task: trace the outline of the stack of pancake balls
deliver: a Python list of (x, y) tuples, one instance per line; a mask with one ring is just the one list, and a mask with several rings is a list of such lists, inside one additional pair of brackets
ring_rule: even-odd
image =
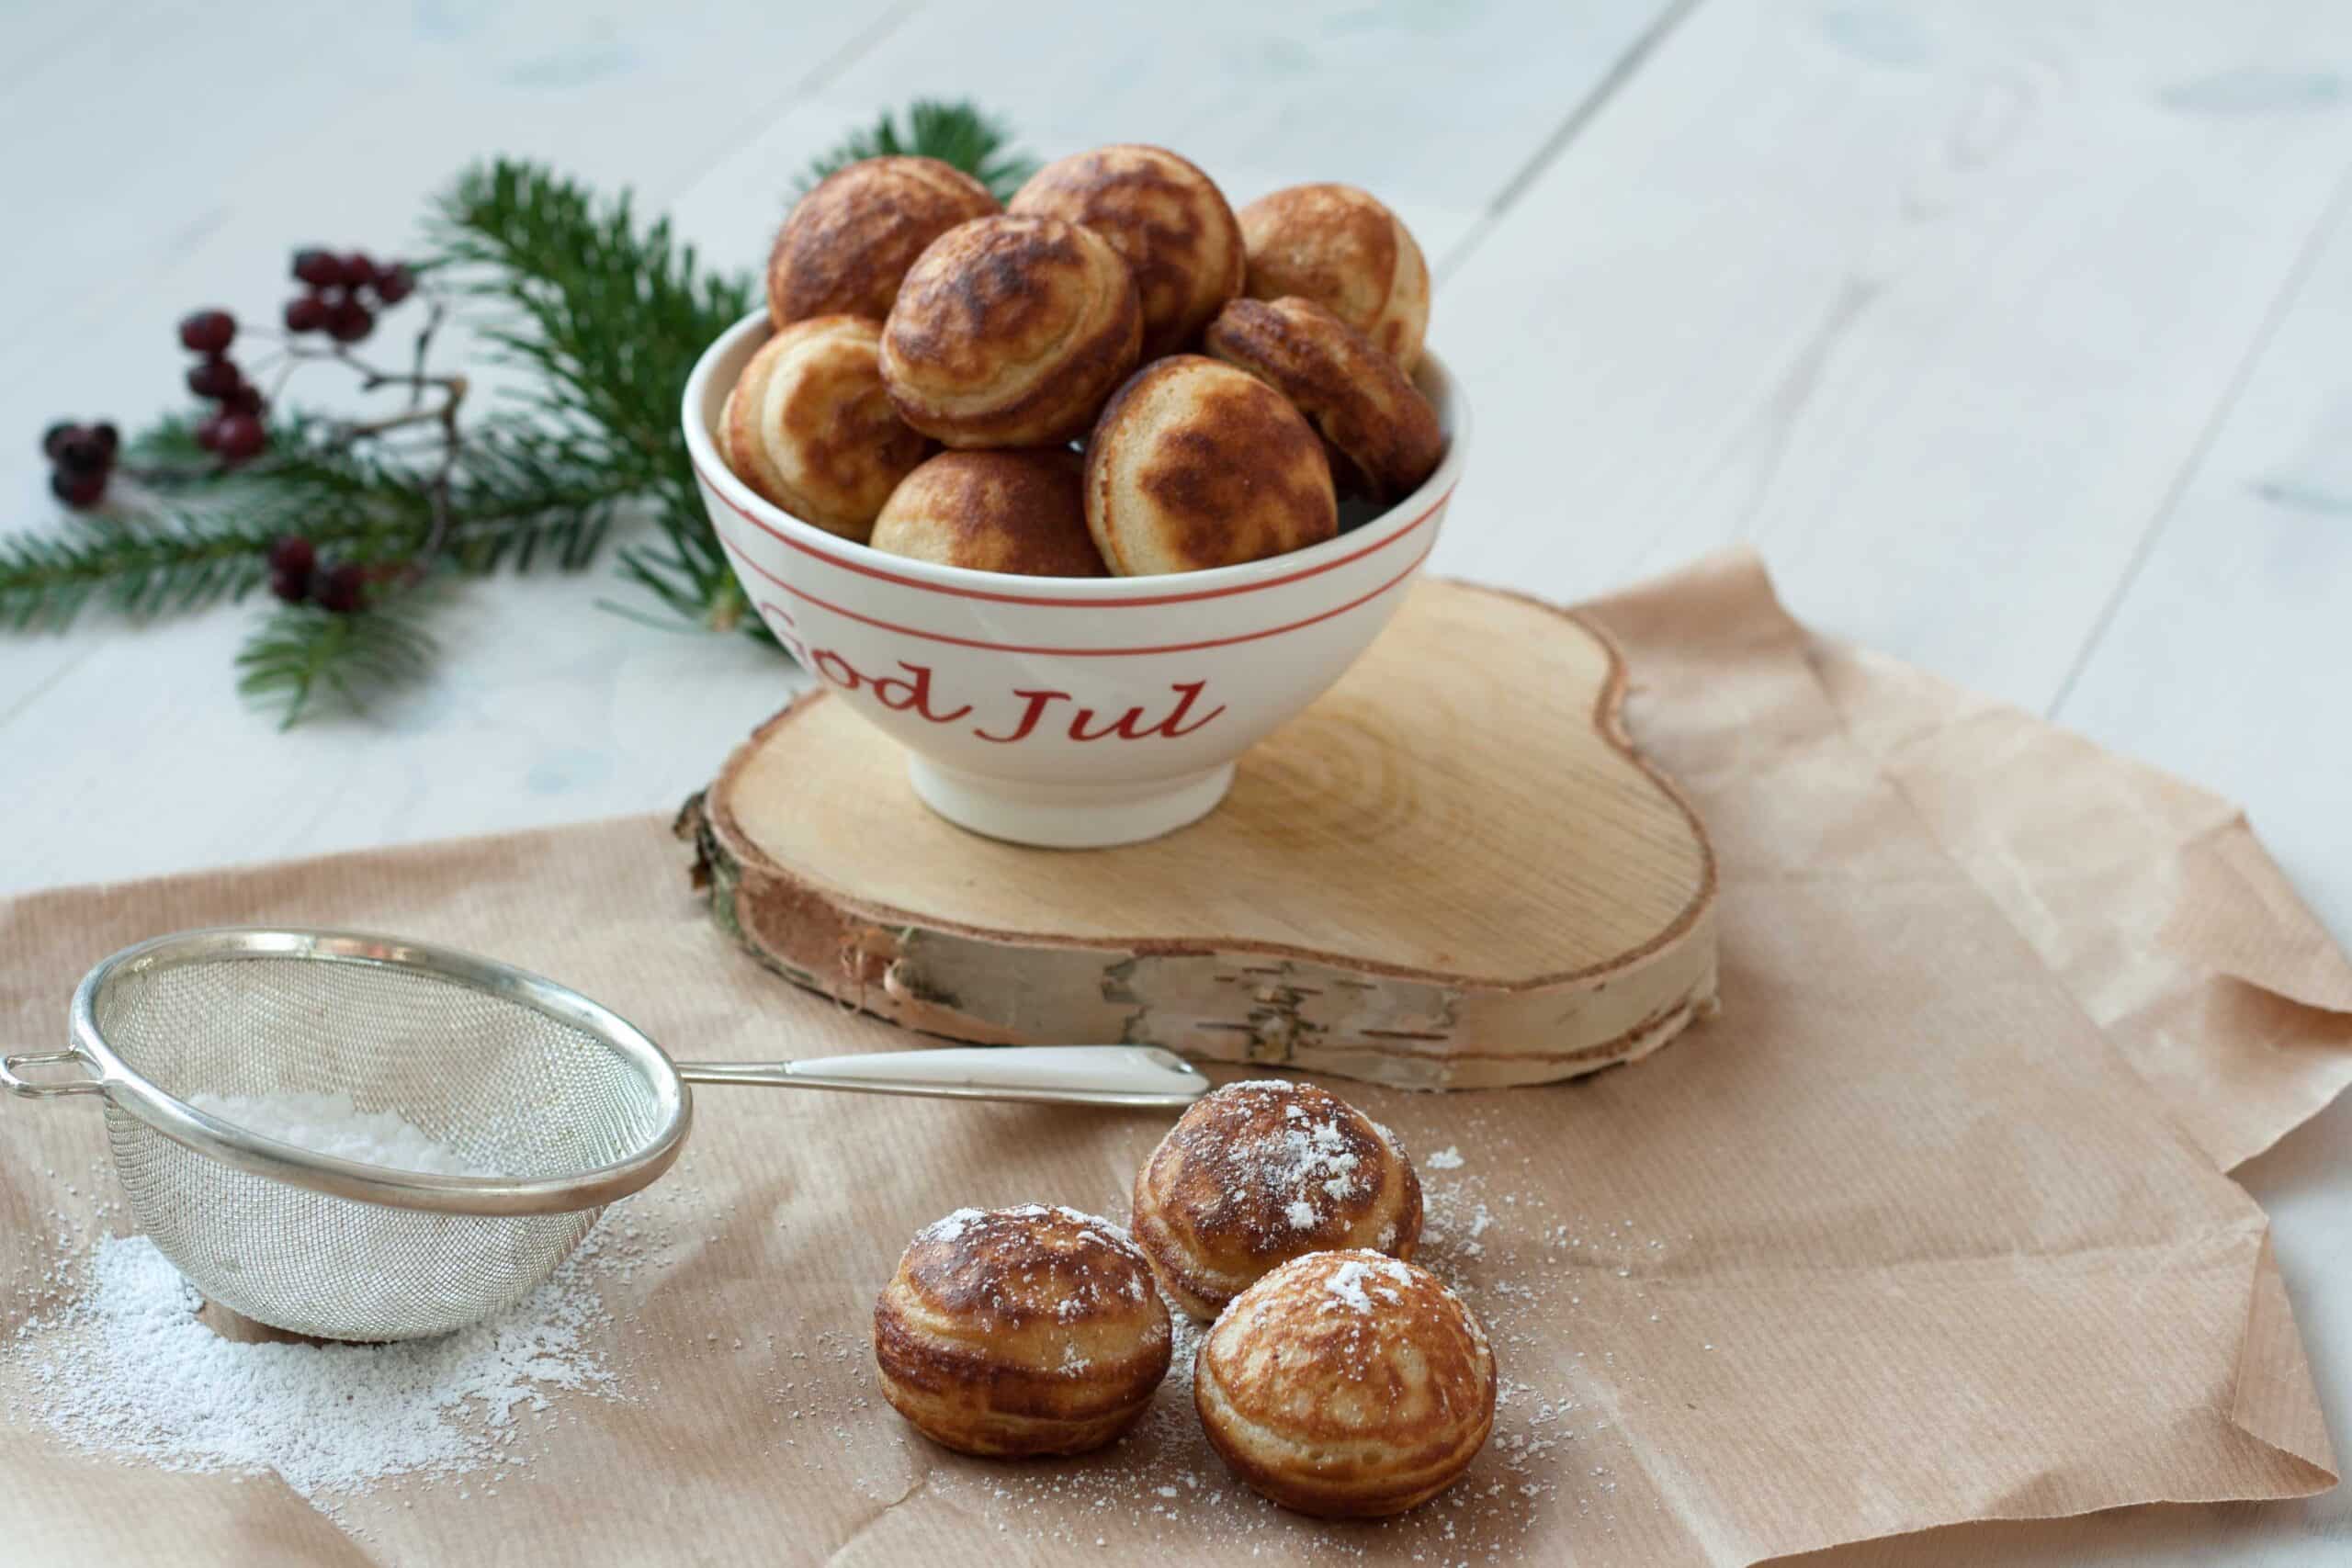
[(1329, 183), (1283, 188), (1234, 212), (1213, 180), (1187, 160), (1158, 147), (1117, 144), (1044, 166), (1002, 209), (979, 182), (935, 159), (888, 155), (846, 165), (801, 197), (776, 237), (765, 280), (774, 334), (747, 364), (725, 404), (715, 441), (729, 469), (763, 498), (805, 522), (883, 552), (968, 570), (1055, 577), (1155, 574), (1239, 564), (1322, 543), (1340, 532), (1340, 498), (1385, 507), (1415, 491), (1437, 467), (1446, 445), (1433, 409), (1411, 380), (1428, 321), (1430, 276), (1417, 242), (1386, 206), (1359, 188)]
[(892, 1405), (927, 1437), (959, 1451), (989, 1457), (1077, 1453), (1107, 1445), (1142, 1415), (1171, 1364), (1170, 1303), (1193, 1319), (1211, 1323), (1193, 1362), (1193, 1404), (1209, 1441), (1242, 1481), (1278, 1505), (1329, 1518), (1399, 1514), (1440, 1494), (1464, 1472), (1490, 1435), (1498, 1387), (1495, 1359), (1482, 1325), (1447, 1285), (1411, 1261), (1424, 1219), (1420, 1180), (1391, 1131), (1318, 1087), (1278, 1079), (1227, 1084), (1196, 1102), (1153, 1151), (1134, 1180), (1132, 1230), (1071, 1209), (1039, 1205), (956, 1212), (918, 1232), (876, 1304), (873, 1337), (879, 1385)]

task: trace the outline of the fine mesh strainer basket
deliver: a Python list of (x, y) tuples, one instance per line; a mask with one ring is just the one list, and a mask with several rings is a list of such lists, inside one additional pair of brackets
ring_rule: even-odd
[[(692, 1118), (687, 1080), (1157, 1109), (1181, 1108), (1207, 1089), (1207, 1080), (1166, 1051), (1125, 1045), (930, 1050), (805, 1061), (677, 1064), (628, 1021), (567, 987), (494, 961), (424, 944), (350, 933), (235, 928), (155, 938), (101, 962), (72, 999), (68, 1050), (0, 1055), (0, 1086), (29, 1098), (102, 1094), (112, 1156), (137, 1224), (204, 1295), (253, 1320), (318, 1337), (387, 1341), (445, 1333), (504, 1310), (542, 1282), (587, 1234), (604, 1205), (650, 1184), (676, 1159)], [(361, 1113), (390, 1112), (481, 1175), (448, 1175), (356, 1162), (275, 1138), (189, 1103), (196, 1098), (341, 1094)], [(83, 1077), (28, 1077), (21, 1069), (70, 1063)]]
[[(583, 1238), (605, 1203), (645, 1186), (673, 1162), (688, 1128), (692, 1102), (673, 1064), (628, 1021), (561, 987), (467, 954), (379, 939), (301, 931), (198, 931), (148, 942), (108, 959), (85, 978), (72, 1004), (73, 1050), (11, 1062), (78, 1060), (95, 1077), (32, 1086), (45, 1093), (102, 1092), (110, 1150), (137, 1224), (205, 1295), (248, 1317), (300, 1334), (378, 1341), (444, 1333), (501, 1311), (531, 1292)], [(188, 1104), (196, 1094), (245, 1095), (346, 1093), (361, 1111), (391, 1111), (492, 1177), (452, 1176), (365, 1166), (273, 1140)]]

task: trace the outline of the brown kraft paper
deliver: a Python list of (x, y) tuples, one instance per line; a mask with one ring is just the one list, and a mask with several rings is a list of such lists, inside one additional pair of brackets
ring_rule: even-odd
[[(1432, 1097), (1334, 1081), (1420, 1156), (1431, 1216), (1421, 1260), (1454, 1282), (1492, 1329), (1506, 1388), (1493, 1442), (1453, 1493), (1395, 1522), (1335, 1527), (1282, 1513), (1237, 1487), (1202, 1438), (1179, 1375), (1119, 1447), (1075, 1460), (1005, 1465), (951, 1455), (912, 1434), (874, 1393), (866, 1337), (871, 1303), (911, 1230), (956, 1206), (1057, 1201), (1124, 1219), (1131, 1174), (1167, 1124), (1152, 1115), (708, 1089), (681, 1167), (622, 1211), (663, 1237), (660, 1262), (603, 1287), (616, 1398), (562, 1395), (536, 1461), (494, 1492), (438, 1481), (337, 1499), (332, 1518), (270, 1477), (172, 1472), (78, 1454), (27, 1417), (15, 1362), (0, 1352), (0, 1462), (11, 1478), (10, 1562), (881, 1563), (980, 1551), (990, 1562), (1134, 1559), (1738, 1564), (1966, 1521), (2052, 1517), (2141, 1502), (2295, 1497), (2334, 1484), (2334, 1461), (2260, 1211), (2224, 1174), (2325, 1103), (2352, 1076), (2352, 972), (2230, 807), (1883, 659), (1813, 639), (1781, 610), (1754, 561), (1729, 556), (1589, 607), (1630, 660), (1634, 738), (1680, 782), (1712, 829), (1722, 875), (1722, 1011), (1652, 1058), (1565, 1086)], [(89, 964), (135, 939), (200, 924), (273, 923), (373, 929), (483, 952), (571, 984), (635, 1021), (681, 1057), (746, 1058), (902, 1048), (915, 1041), (787, 986), (733, 948), (697, 908), (665, 818), (650, 817), (133, 884), (51, 890), (0, 906), (0, 1038), (24, 1049), (60, 1043), (65, 1000)], [(0, 1343), (57, 1299), (52, 1271), (121, 1215), (95, 1111), (75, 1100), (0, 1106)]]

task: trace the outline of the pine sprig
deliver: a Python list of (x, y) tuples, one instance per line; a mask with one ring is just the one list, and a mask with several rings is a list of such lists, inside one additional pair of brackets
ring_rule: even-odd
[(214, 529), (182, 515), (136, 529), (88, 524), (50, 535), (0, 536), (0, 619), (15, 631), (63, 628), (95, 600), (136, 619), (243, 596), (263, 577), (262, 554), (273, 536), (265, 525), (232, 524)]
[[(266, 577), (266, 552), (288, 534), (311, 540), (326, 556), (364, 565), (413, 558), (432, 534), (432, 502), (412, 467), (388, 454), (332, 445), (333, 423), (295, 417), (272, 423), (270, 456), (241, 468), (213, 469), (180, 418), (162, 420), (129, 444), (141, 463), (186, 466), (192, 477), (171, 495), (120, 519), (107, 513), (63, 522), (54, 533), (0, 536), (0, 622), (16, 630), (62, 629), (95, 602), (136, 620), (243, 598)], [(588, 565), (609, 528), (616, 504), (604, 474), (526, 423), (491, 420), (472, 427), (452, 473), (452, 520), (443, 542), (449, 559), (461, 571), (526, 570), (548, 559), (568, 571)]]
[(886, 110), (873, 126), (852, 131), (837, 146), (812, 162), (803, 175), (798, 188), (801, 192), (849, 164), (872, 157), (911, 154), (939, 159), (981, 181), (1001, 201), (1009, 199), (1038, 167), (1037, 160), (1012, 147), (1010, 129), (967, 101), (945, 102), (926, 99), (914, 102), (906, 111), (903, 130), (899, 118)]
[[(695, 490), (678, 419), (678, 399), (695, 358), (757, 303), (753, 280), (708, 269), (663, 220), (641, 220), (627, 194), (608, 199), (540, 165), (503, 159), (467, 171), (434, 206), (427, 224), (439, 254), (413, 265), (431, 306), (409, 368), (377, 369), (345, 348), (290, 353), (291, 358), (341, 360), (368, 391), (409, 388), (408, 411), (358, 425), (282, 412), (270, 422), (258, 457), (229, 465), (198, 445), (192, 418), (165, 418), (123, 445), (120, 477), (100, 508), (31, 532), (0, 534), (0, 628), (61, 628), (95, 605), (136, 620), (244, 597), (269, 577), (272, 548), (296, 537), (313, 546), (305, 603), (274, 609), (239, 657), (242, 690), (281, 706), (289, 724), (331, 696), (353, 704), (428, 670), (434, 648), (420, 621), (428, 585), (458, 574), (587, 566), (619, 523), (651, 525), (618, 552), (619, 571), (690, 626), (769, 637), (745, 600)], [(854, 134), (809, 170), (809, 181), (857, 158), (904, 152), (941, 158), (1008, 197), (1035, 167), (996, 122), (967, 103), (919, 102)], [(453, 304), (498, 357), (526, 373), (531, 387), (500, 413), (460, 412), (468, 378), (426, 372), (427, 348)], [(346, 586), (324, 601), (320, 583), (339, 573)], [(278, 592), (304, 598), (302, 576)]]
[(373, 697), (422, 676), (431, 668), (435, 643), (422, 626), (418, 612), (425, 592), (414, 587), (386, 591), (386, 597), (360, 614), (336, 614), (308, 604), (278, 607), (249, 638), (237, 658), (240, 692), (255, 702), (280, 709), (280, 728), (291, 728), (321, 694), (330, 693), (353, 710), (364, 709)]
[(439, 202), (431, 220), (445, 277), (492, 313), (483, 334), (504, 359), (531, 372), (536, 388), (525, 400), (541, 431), (540, 456), (600, 480), (610, 496), (639, 498), (660, 537), (621, 551), (621, 570), (680, 615), (712, 629), (765, 629), (750, 615), (693, 483), (677, 414), (677, 400), (695, 358), (753, 305), (752, 287), (743, 277), (714, 275), (673, 233), (667, 219), (640, 224), (628, 195), (602, 201), (583, 186), (536, 164), (503, 160), (469, 171)]

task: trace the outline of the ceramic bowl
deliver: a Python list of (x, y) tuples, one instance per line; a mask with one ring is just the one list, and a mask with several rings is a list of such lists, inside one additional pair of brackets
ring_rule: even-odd
[(1461, 392), (1435, 355), (1426, 355), (1417, 378), (1450, 437), (1446, 457), (1426, 483), (1401, 503), (1320, 545), (1263, 561), (1177, 575), (1095, 579), (1029, 578), (938, 566), (875, 551), (804, 523), (752, 493), (719, 459), (710, 434), (728, 390), (771, 329), (760, 312), (739, 322), (704, 352), (684, 390), (683, 423), (702, 497), (745, 592), (779, 640), (844, 702), (906, 747), (912, 789), (934, 811), (967, 829), (1023, 844), (1083, 848), (1136, 841), (1182, 827), (1212, 810), (1229, 787), (1237, 757), (1328, 689), (1389, 621), (1432, 546), (1464, 464), (1468, 420)]

